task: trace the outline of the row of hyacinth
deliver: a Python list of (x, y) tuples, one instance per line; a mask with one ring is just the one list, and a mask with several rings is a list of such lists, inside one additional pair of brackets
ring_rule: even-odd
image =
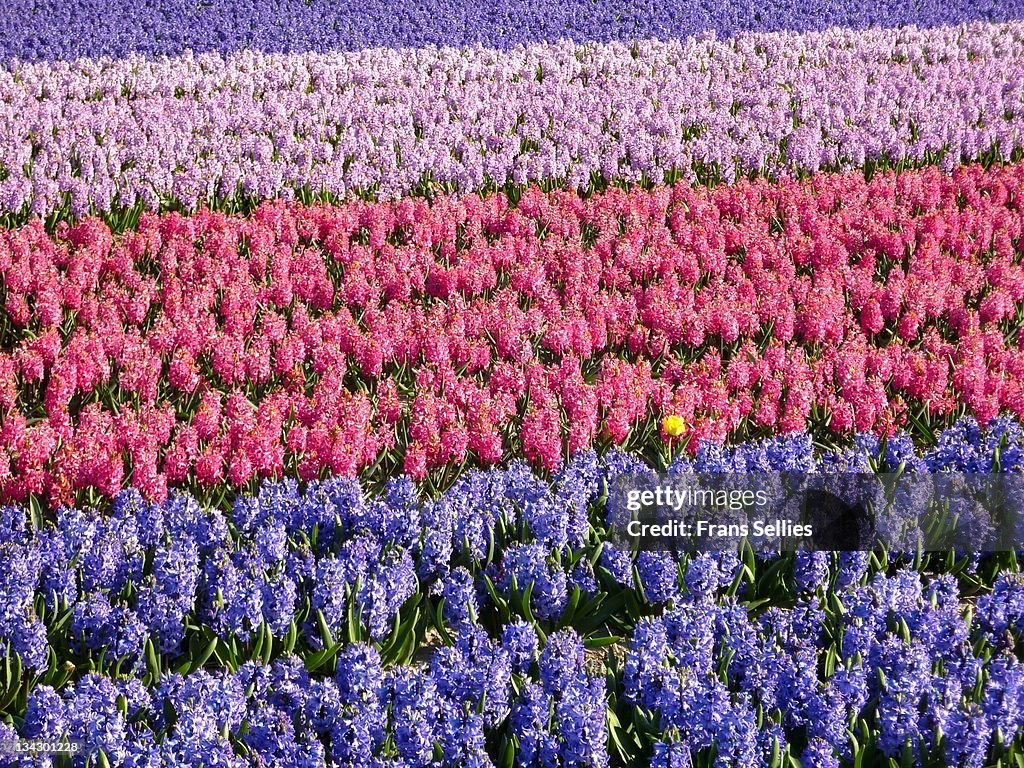
[[(381, 494), (368, 494), (354, 481), (266, 483), (258, 496), (238, 497), (228, 509), (204, 508), (182, 493), (159, 505), (124, 491), (108, 511), (62, 509), (53, 524), (22, 508), (5, 508), (0, 531), (0, 649), (7, 648), (0, 701), (0, 735), (80, 742), (75, 765), (241, 765), (434, 766), (655, 764), (787, 765), (790, 756), (808, 765), (874, 764), (883, 758), (966, 766), (1019, 755), (1024, 724), (1024, 671), (1017, 657), (1024, 631), (1024, 584), (1013, 557), (930, 558), (910, 570), (884, 553), (715, 554), (629, 553), (606, 540), (601, 494), (617, 475), (652, 471), (624, 453), (579, 456), (549, 482), (522, 465), (464, 475), (440, 497), (424, 497), (409, 479), (392, 479)], [(1016, 422), (1000, 421), (985, 431), (969, 420), (942, 434), (935, 449), (919, 454), (906, 435), (882, 443), (863, 435), (850, 450), (816, 453), (808, 436), (775, 439), (725, 448), (706, 443), (694, 459), (678, 459), (671, 472), (834, 471), (1017, 472), (1024, 470), (1024, 433)]]
[[(1019, 760), (1024, 719), (1024, 668), (1006, 643), (1021, 637), (1024, 581), (1002, 577), (971, 618), (961, 614), (956, 581), (946, 576), (927, 579), (911, 569), (814, 597), (803, 596), (791, 608), (776, 608), (754, 617), (733, 601), (688, 600), (658, 617), (640, 620), (631, 638), (615, 649), (622, 661), (604, 671), (573, 629), (558, 630), (541, 641), (526, 622), (509, 622), (499, 639), (473, 628), (418, 665), (384, 665), (374, 647), (354, 642), (339, 653), (333, 673), (310, 673), (298, 657), (285, 655), (271, 662), (248, 661), (236, 669), (167, 674), (148, 687), (135, 678), (87, 675), (59, 692), (43, 684), (29, 694), (20, 733), (44, 740), (72, 739), (82, 747), (75, 764), (123, 765), (314, 766), (572, 766), (596, 768), (632, 759), (654, 767), (788, 765), (818, 768), (860, 764), (980, 766), (993, 760)], [(0, 722), (0, 737), (14, 738), (18, 731)], [(38, 760), (26, 759), (13, 765), (39, 766)]]
[(1024, 164), (998, 168), (962, 167), (947, 175), (933, 168), (899, 174), (816, 176), (806, 182), (747, 182), (711, 190), (683, 186), (609, 191), (583, 200), (571, 193), (528, 189), (513, 206), (504, 195), (315, 206), (267, 202), (249, 216), (214, 213), (146, 215), (135, 230), (117, 235), (95, 218), (49, 235), (41, 224), (0, 234), (0, 277), (4, 285), (0, 364), (0, 500), (41, 494), (64, 504), (90, 489), (109, 496), (129, 483), (150, 498), (164, 498), (169, 486), (236, 487), (265, 478), (405, 472), (419, 479), (431, 471), (520, 457), (552, 472), (580, 449), (627, 442), (649, 452), (664, 444), (656, 423), (668, 415), (685, 421), (687, 441), (806, 431), (847, 438), (855, 431), (888, 434), (912, 424), (949, 422), (966, 413), (985, 423), (1004, 412), (1024, 417), (1024, 269), (1020, 261)]
[(187, 50), (231, 52), (242, 49), (282, 52), (357, 50), (373, 48), (420, 48), (428, 46), (509, 48), (528, 43), (566, 39), (580, 42), (595, 41), (680, 38), (709, 33), (727, 37), (740, 32), (788, 30), (810, 31), (839, 26), (856, 29), (913, 25), (928, 27), (978, 21), (1005, 21), (1024, 18), (1024, 6), (1017, 0), (926, 0), (844, 0), (840, 2), (760, 0), (756, 2), (693, 0), (655, 6), (638, 0), (560, 0), (483, 1), (471, 4), (451, 4), (420, 0), (372, 0), (357, 5), (283, 0), (255, 4), (238, 0), (215, 0), (198, 4), (181, 0), (7, 0), (8, 13), (0, 22), (0, 59), (40, 60), (142, 54), (150, 56), (177, 55)]
[(357, 194), (389, 199), (418, 191), (469, 191), (537, 182), (580, 188), (613, 181), (731, 181), (750, 174), (777, 176), (869, 165), (939, 163), (947, 170), (961, 161), (1014, 156), (1024, 141), (1024, 26), (1014, 24), (741, 36), (725, 41), (702, 38), (660, 42), (536, 45), (505, 52), (483, 49), (371, 50), (348, 54), (267, 55), (251, 51), (151, 60), (135, 57), (38, 64), (12, 64), (0, 71), (0, 214), (65, 217), (130, 211), (305, 194), (344, 198)]

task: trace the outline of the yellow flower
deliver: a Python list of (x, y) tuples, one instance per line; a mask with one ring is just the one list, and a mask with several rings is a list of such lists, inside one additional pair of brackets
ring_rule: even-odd
[(664, 418), (663, 423), (663, 429), (666, 434), (671, 437), (680, 437), (686, 430), (687, 426), (684, 420), (680, 416), (671, 415)]

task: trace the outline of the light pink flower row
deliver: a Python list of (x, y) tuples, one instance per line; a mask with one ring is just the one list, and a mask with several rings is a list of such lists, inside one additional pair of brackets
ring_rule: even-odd
[(971, 165), (945, 175), (933, 168), (865, 181), (861, 174), (815, 176), (810, 182), (748, 183), (714, 189), (613, 190), (584, 200), (570, 193), (529, 190), (514, 207), (503, 195), (310, 207), (268, 202), (247, 218), (208, 212), (144, 216), (137, 231), (116, 235), (96, 219), (48, 235), (40, 223), (0, 235), (0, 271), (5, 291), (0, 359), (0, 498), (44, 492), (61, 501), (90, 486), (108, 495), (128, 481), (158, 498), (170, 483), (239, 484), (261, 475), (355, 473), (391, 451), (412, 475), (470, 459), (493, 464), (512, 450), (547, 468), (598, 440), (620, 441), (665, 413), (682, 416), (692, 437), (718, 440), (760, 430), (891, 431), (919, 413), (943, 418), (965, 410), (984, 422), (1006, 410), (1024, 418), (1022, 215), (1024, 165), (986, 171)]

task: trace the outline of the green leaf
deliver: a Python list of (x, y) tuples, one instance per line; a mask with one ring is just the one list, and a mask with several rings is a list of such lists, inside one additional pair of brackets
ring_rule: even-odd
[(346, 631), (348, 642), (352, 644), (360, 642), (362, 634), (361, 619), (361, 610), (357, 611), (355, 596), (353, 593), (352, 599), (348, 600), (348, 605), (346, 627)]
[(622, 724), (618, 716), (610, 707), (606, 707), (606, 717), (608, 734), (618, 754), (619, 762), (625, 765), (634, 765), (638, 756), (640, 745), (634, 733), (631, 739), (629, 731)]
[(768, 590), (768, 585), (772, 583), (773, 579), (780, 576), (781, 570), (789, 563), (790, 559), (785, 557), (779, 557), (767, 568), (758, 580), (757, 585), (757, 589), (758, 593), (763, 593)]
[(262, 653), (260, 657), (264, 665), (269, 665), (273, 654), (274, 644), (274, 639), (273, 634), (269, 626), (263, 625), (266, 627), (265, 632), (265, 641), (262, 649)]
[(325, 647), (329, 647), (335, 643), (335, 639), (329, 627), (322, 610), (318, 609), (316, 611), (316, 618), (319, 631)]
[(443, 620), (443, 607), (445, 602), (445, 598), (441, 596), (436, 606), (431, 612), (433, 623), (445, 644), (449, 646), (454, 645), (454, 641), (447, 629)]
[(290, 625), (284, 640), (284, 646), (283, 651), (286, 655), (293, 653), (298, 637), (298, 620), (294, 619)]
[(309, 672), (314, 672), (324, 666), (333, 661), (343, 644), (339, 641), (321, 651), (308, 655), (305, 659), (305, 666)]
[(909, 739), (907, 739), (904, 743), (900, 758), (900, 764), (901, 768), (912, 768), (915, 764), (915, 755)]
[(219, 638), (215, 633), (210, 633), (212, 635), (203, 649), (192, 661), (188, 670), (190, 672), (202, 668), (214, 653), (219, 642)]
[(638, 569), (635, 562), (632, 567), (632, 572), (634, 585), (633, 588), (638, 596), (644, 603), (648, 603), (647, 597), (643, 588), (642, 580)]
[(622, 637), (615, 635), (610, 635), (608, 636), (584, 638), (584, 646), (588, 649), (596, 649), (613, 645), (621, 641)]
[(901, 616), (899, 620), (899, 633), (904, 642), (908, 644), (911, 642), (911, 632), (905, 618)]
[(520, 605), (521, 613), (531, 625), (536, 625), (537, 621), (532, 613), (531, 604), (531, 600), (532, 594), (535, 584), (534, 582), (530, 582), (520, 599)]
[(73, 608), (67, 608), (59, 613), (56, 619), (49, 624), (49, 633), (51, 637), (57, 637), (61, 636), (64, 630), (72, 620), (74, 612)]
[(387, 663), (404, 663), (415, 652), (416, 638), (416, 627), (419, 621), (420, 612), (419, 601), (409, 602), (413, 606), (412, 613), (407, 615), (401, 622), (392, 642), (381, 652), (382, 659)]
[(573, 588), (558, 624), (558, 628), (563, 628), (569, 626), (572, 622), (576, 615), (576, 610), (578, 606), (582, 593), (579, 585), (574, 585)]
[(4, 711), (13, 702), (21, 688), (22, 678), (22, 666), (20, 656), (15, 652), (8, 649), (5, 658), (6, 689), (0, 698), (0, 711)]
[(502, 747), (497, 765), (501, 768), (513, 768), (516, 761), (516, 748), (512, 740), (507, 737), (503, 737), (502, 742)]
[(598, 541), (597, 545), (594, 548), (588, 559), (590, 563), (591, 567), (595, 567), (600, 559), (604, 546), (604, 541)]
[[(415, 620), (409, 624), (410, 629), (406, 634), (401, 646), (400, 651), (396, 656), (394, 660), (396, 664), (408, 664), (415, 654), (417, 646), (417, 634), (413, 629), (415, 625)], [(416, 608), (416, 618), (418, 618), (419, 608)]]
[(488, 534), (488, 549), (486, 557), (486, 563), (490, 563), (494, 562), (495, 550), (496, 547), (495, 542), (495, 532), (493, 526), (488, 526), (487, 530)]
[(833, 612), (837, 617), (841, 618), (845, 616), (847, 612), (845, 605), (838, 594), (832, 593), (830, 596), (830, 606)]
[(507, 601), (499, 594), (495, 586), (490, 578), (487, 574), (483, 574), (483, 578), (485, 586), (491, 599), (498, 611), (502, 625), (507, 624), (510, 618), (510, 612)]
[(576, 628), (580, 634), (588, 634), (602, 627), (612, 616), (617, 614), (634, 594), (628, 590), (623, 590), (607, 599), (607, 593), (600, 593), (584, 608), (580, 610), (580, 614), (587, 617), (576, 622)]
[(856, 739), (853, 739), (855, 746), (852, 752), (854, 760), (853, 761), (853, 768), (863, 768), (864, 756), (866, 750), (862, 748), (856, 743)]
[(262, 620), (258, 630), (257, 628), (256, 636), (250, 656), (250, 660), (254, 660), (257, 658), (262, 658), (262, 651), (265, 640), (266, 625)]
[(147, 670), (155, 683), (161, 679), (161, 666), (157, 651), (151, 637), (147, 637), (145, 648)]

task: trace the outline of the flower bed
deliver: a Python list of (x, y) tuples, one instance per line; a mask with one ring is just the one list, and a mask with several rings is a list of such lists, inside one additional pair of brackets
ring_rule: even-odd
[(272, 476), (350, 475), (370, 467), (398, 468), (420, 478), (429, 470), (519, 456), (550, 470), (583, 447), (628, 441), (642, 450), (659, 451), (658, 419), (667, 414), (684, 420), (689, 441), (811, 429), (819, 436), (873, 430), (883, 435), (909, 423), (921, 434), (965, 411), (986, 422), (1005, 410), (1024, 417), (1022, 323), (1024, 276), (1013, 242), (1021, 237), (1022, 165), (987, 171), (969, 166), (946, 176), (935, 169), (865, 180), (858, 175), (819, 176), (807, 183), (746, 183), (709, 191), (681, 187), (609, 192), (587, 199), (530, 189), (513, 208), (503, 195), (333, 207), (266, 204), (250, 217), (213, 214), (146, 216), (136, 231), (117, 236), (95, 219), (49, 237), (40, 224), (0, 235), (0, 272), (6, 285), (4, 346), (0, 356), (0, 405), (9, 413), (0, 430), (0, 496), (11, 500), (42, 492), (61, 502), (90, 487), (110, 496), (127, 482), (160, 499), (169, 483), (208, 487)]
[[(874, 761), (886, 757), (943, 755), (950, 765), (1019, 754), (1024, 677), (1015, 654), (1024, 631), (1024, 586), (1009, 554), (978, 558), (929, 555), (920, 560), (895, 553), (702, 554), (678, 556), (618, 551), (605, 537), (601, 488), (620, 473), (643, 470), (634, 458), (617, 454), (579, 456), (549, 483), (522, 466), (466, 474), (438, 498), (424, 498), (408, 480), (392, 480), (381, 495), (366, 495), (354, 481), (266, 484), (257, 497), (239, 497), (225, 513), (180, 494), (162, 504), (147, 504), (136, 492), (122, 492), (108, 512), (64, 509), (51, 524), (14, 507), (4, 510), (0, 557), (4, 574), (0, 636), (10, 677), (0, 685), (0, 716), (13, 713), (25, 738), (79, 741), (95, 762), (101, 749), (110, 764), (141, 765), (156, 758), (250, 765), (277, 759), (296, 764), (483, 765), (557, 759), (586, 767), (632, 761), (675, 766), (689, 753), (699, 764), (744, 765), (776, 759)], [(852, 449), (818, 455), (806, 435), (702, 451), (674, 468), (701, 472), (866, 470), (942, 472), (1024, 470), (1024, 435), (1017, 424), (1001, 420), (985, 431), (966, 421), (941, 435), (935, 450), (917, 455), (906, 435), (881, 445), (866, 435)]]
[(536, 182), (580, 188), (618, 180), (732, 181), (752, 173), (776, 177), (827, 168), (860, 168), (867, 164), (942, 164), (1011, 155), (1021, 146), (1024, 115), (1024, 26), (1006, 25), (739, 36), (731, 40), (644, 41), (633, 45), (541, 45), (500, 52), (485, 49), (398, 51), (379, 49), (344, 55), (204, 55), (149, 61), (136, 57), (8, 67), (0, 73), (0, 211), (21, 222), (27, 214), (78, 218), (93, 209), (130, 222), (138, 210), (217, 201), (226, 207), (252, 199), (301, 194), (347, 198), (356, 193), (381, 199), (440, 189), (466, 192)]

